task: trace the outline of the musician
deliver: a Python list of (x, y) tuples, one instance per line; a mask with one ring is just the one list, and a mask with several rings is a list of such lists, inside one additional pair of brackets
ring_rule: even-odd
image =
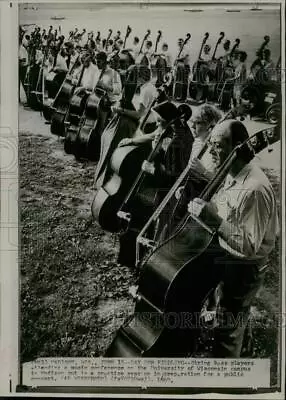
[(25, 47), (23, 45), (20, 36), (19, 37), (19, 49), (18, 53), (19, 63), (19, 103), (20, 101), (20, 87), (21, 83), (27, 98), (27, 92), (25, 84), (25, 79), (27, 71), (28, 65), (28, 53)]
[(29, 48), (29, 46), (31, 39), (30, 35), (26, 34), (23, 39), (22, 41), (22, 45), (27, 49)]
[[(98, 66), (97, 66), (92, 63), (92, 55), (90, 52), (86, 52), (86, 54), (82, 56), (82, 67), (77, 69), (77, 70), (74, 75), (74, 83), (77, 83), (79, 80), (82, 73), (82, 76), (81, 81), (79, 85), (76, 89), (75, 88), (74, 94), (78, 94), (83, 91), (93, 91), (97, 83), (99, 76), (99, 70)], [(83, 75), (82, 72), (82, 68), (84, 68)]]
[(116, 50), (120, 52), (123, 48), (123, 41), (122, 39), (118, 39), (118, 40), (114, 42), (115, 51)]
[[(140, 146), (146, 145), (149, 152), (155, 147), (161, 135), (164, 133), (165, 137), (162, 141), (161, 148), (158, 149), (154, 164), (144, 161), (142, 167), (143, 171), (150, 172), (143, 167), (145, 163), (153, 166), (155, 173), (151, 173), (152, 176), (148, 176), (145, 183), (150, 190), (155, 190), (156, 194), (156, 203), (155, 208), (166, 193), (166, 189), (170, 187), (174, 182), (177, 175), (181, 172), (183, 161), (182, 148), (178, 146), (178, 140), (173, 148), (170, 155), (168, 151), (168, 142), (172, 140), (175, 131), (179, 132), (179, 135), (183, 136), (182, 126), (176, 106), (172, 102), (167, 102), (154, 108), (158, 114), (159, 126), (154, 132), (136, 137), (130, 140), (130, 144)], [(136, 249), (136, 239), (138, 232), (143, 226), (154, 209), (154, 205), (143, 202), (139, 199), (134, 199), (129, 205), (129, 210), (133, 216), (132, 221), (132, 228), (119, 236), (119, 252), (117, 260), (117, 264), (129, 266), (134, 268)], [(189, 144), (184, 142), (183, 147)], [(170, 124), (173, 120), (172, 127)], [(120, 146), (124, 145), (121, 142)], [(138, 209), (141, 212), (138, 214)]]
[(181, 38), (178, 41), (178, 48), (179, 46), (178, 54), (180, 53), (175, 62), (174, 75), (173, 96), (175, 100), (181, 101), (185, 101), (187, 96), (189, 80), (190, 70), (191, 72), (190, 65), (190, 60), (188, 51), (185, 47), (182, 49), (184, 42)]
[(49, 70), (49, 72), (53, 72), (52, 71), (57, 73), (63, 72), (67, 72), (68, 70), (65, 58), (63, 57), (61, 53), (58, 53), (58, 51), (56, 47), (54, 46), (55, 47), (51, 47), (51, 55), (50, 62), (51, 66)]
[[(239, 153), (230, 170), (222, 186), (209, 202), (196, 198), (189, 203), (188, 210), (191, 214), (200, 219), (206, 224), (215, 229), (219, 236), (219, 244), (226, 257), (221, 265), (217, 263), (217, 273), (220, 277), (222, 282), (221, 287), (222, 294), (220, 302), (222, 313), (218, 328), (216, 330), (213, 357), (240, 357), (245, 328), (250, 314), (250, 308), (257, 292), (261, 287), (270, 252), (274, 249), (276, 236), (278, 231), (277, 205), (273, 188), (262, 170), (256, 165), (250, 161), (253, 156), (250, 150), (247, 146)], [(241, 121), (227, 120), (216, 126), (213, 131), (210, 141), (210, 151), (218, 169), (236, 145), (243, 143), (248, 137), (248, 133)]]
[(152, 58), (153, 56), (156, 60), (157, 57), (160, 57), (164, 59), (166, 63), (166, 68), (162, 71), (164, 76), (165, 72), (166, 73), (171, 71), (173, 64), (173, 59), (172, 55), (169, 51), (169, 47), (167, 43), (163, 43), (162, 48), (161, 46), (161, 51), (152, 54)]
[(272, 59), (271, 58), (271, 52), (268, 48), (263, 51), (263, 62), (262, 60), (263, 67), (267, 81), (271, 81), (276, 80), (276, 70), (275, 65)]
[(223, 45), (223, 49), (221, 50), (217, 50), (217, 59), (221, 60), (223, 64), (223, 65), (227, 65), (229, 62), (229, 57), (231, 49), (230, 48), (230, 44), (231, 44), (230, 40), (226, 40)]
[(136, 60), (138, 58), (140, 50), (139, 38), (135, 36), (133, 40), (133, 44), (131, 48), (129, 50), (134, 60)]
[(102, 51), (106, 51), (107, 45), (107, 39), (103, 39), (102, 42)]
[(99, 51), (103, 51), (103, 48), (101, 44), (101, 40), (98, 36), (95, 41), (96, 45), (96, 51), (101, 52)]
[(119, 73), (110, 67), (107, 63), (107, 54), (104, 52), (98, 52), (96, 58), (97, 66), (101, 73), (99, 79), (97, 83), (97, 87), (99, 87), (107, 91), (108, 98), (112, 104), (120, 100), (122, 90), (121, 79)]
[(210, 45), (206, 44), (203, 49), (203, 52), (201, 56), (202, 61), (203, 61), (207, 62), (211, 60), (212, 57), (210, 52), (211, 50), (211, 49)]
[[(189, 68), (190, 59), (189, 57), (189, 53), (185, 46), (182, 51), (179, 59), (177, 59), (177, 62), (181, 62), (186, 66)], [(178, 41), (178, 52), (179, 52), (184, 43), (184, 40), (181, 38), (179, 38)]]
[(147, 58), (150, 66), (151, 57), (152, 53), (152, 45), (153, 47), (152, 41), (147, 41), (145, 45), (145, 46), (144, 54)]
[(65, 56), (66, 62), (68, 69), (69, 69), (73, 66), (76, 59), (76, 54), (73, 43), (71, 42), (66, 42), (64, 45)]
[(112, 48), (113, 50), (114, 43), (113, 39), (109, 39), (108, 43), (107, 44), (106, 53), (109, 55), (111, 55), (113, 51)]
[[(147, 112), (149, 111), (149, 108), (158, 95), (158, 92), (155, 86), (151, 81), (151, 72), (150, 68), (144, 65), (137, 65), (138, 75), (137, 84), (140, 89), (139, 95), (137, 99), (133, 101), (133, 102), (137, 110), (129, 110), (116, 107), (113, 107), (113, 112), (116, 112), (122, 115), (125, 115), (131, 118), (143, 121)], [(145, 124), (144, 129), (144, 133), (151, 133), (156, 129), (157, 125), (157, 118), (155, 113), (151, 111)], [(130, 139), (125, 138), (119, 145), (127, 145)]]
[[(207, 104), (203, 104), (196, 109), (193, 114), (190, 120), (191, 133), (193, 137), (193, 142), (191, 148), (191, 152), (189, 155), (189, 164), (194, 171), (199, 175), (203, 176), (209, 179), (213, 176), (213, 171), (207, 169), (205, 165), (197, 159), (197, 156), (205, 144), (208, 137), (211, 131), (215, 125), (221, 118), (221, 114), (219, 110), (214, 106)], [(144, 160), (143, 170), (153, 175), (156, 173), (154, 164)], [(182, 187), (178, 189), (176, 196), (179, 197), (181, 192), (183, 188)], [(207, 166), (211, 167), (209, 162)]]
[(239, 51), (238, 56), (238, 57), (234, 59), (233, 63), (235, 68), (233, 81), (234, 79), (233, 96), (233, 103), (235, 107), (241, 103), (241, 93), (243, 85), (246, 83), (247, 77), (247, 70), (246, 65), (247, 53), (244, 51)]
[(167, 72), (170, 72), (172, 68), (173, 64), (173, 59), (172, 55), (169, 51), (169, 48), (167, 43), (164, 43), (162, 46), (162, 51), (159, 55), (165, 59), (167, 67)]

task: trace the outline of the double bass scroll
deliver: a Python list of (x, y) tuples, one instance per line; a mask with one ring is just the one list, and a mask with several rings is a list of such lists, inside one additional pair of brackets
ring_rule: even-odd
[(207, 94), (205, 89), (206, 87), (204, 83), (205, 81), (206, 70), (208, 70), (207, 65), (207, 63), (202, 60), (201, 57), (202, 51), (205, 44), (209, 37), (209, 33), (207, 32), (206, 32), (203, 39), (200, 49), (199, 53), (198, 58), (193, 67), (193, 75), (192, 80), (190, 83), (189, 90), (189, 94), (191, 98), (197, 101), (200, 101), (206, 98), (206, 94)]
[(151, 33), (151, 31), (152, 30), (148, 29), (144, 37), (143, 38), (139, 52), (139, 54), (136, 60), (135, 59), (135, 64), (137, 64), (149, 66), (149, 61), (147, 57), (143, 51), (143, 47), (146, 41), (149, 37)]
[(186, 99), (188, 90), (188, 81), (189, 71), (190, 73), (189, 65), (185, 65), (184, 61), (180, 59), (182, 53), (184, 48), (189, 41), (191, 37), (191, 33), (188, 33), (180, 49), (175, 62), (175, 65), (173, 73), (173, 99), (176, 101), (183, 101)]

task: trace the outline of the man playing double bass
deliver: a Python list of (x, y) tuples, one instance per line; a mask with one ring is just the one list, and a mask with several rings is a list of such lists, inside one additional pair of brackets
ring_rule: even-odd
[[(253, 157), (249, 148), (245, 148), (243, 152), (240, 152), (233, 163), (224, 183), (209, 202), (196, 198), (188, 204), (188, 211), (207, 225), (216, 230), (219, 238), (219, 245), (218, 252), (223, 251), (227, 258), (222, 262), (215, 263), (216, 272), (221, 279), (221, 296), (220, 305), (222, 312), (215, 335), (215, 342), (212, 357), (240, 357), (245, 328), (250, 314), (250, 308), (257, 292), (262, 285), (264, 272), (268, 263), (268, 257), (275, 245), (275, 241), (278, 230), (277, 206), (274, 191), (268, 179), (261, 169), (250, 161)], [(241, 122), (234, 120), (229, 120), (217, 125), (213, 130), (210, 141), (210, 152), (218, 169), (234, 148), (245, 141), (248, 137), (248, 132)]]
[[(97, 82), (99, 75), (99, 71), (98, 67), (94, 64), (92, 62), (92, 55), (90, 52), (86, 52), (81, 58), (82, 66), (75, 71), (74, 76), (74, 83), (77, 83), (80, 79), (79, 85), (75, 90), (74, 94), (78, 94), (83, 91), (92, 91), (94, 88)], [(84, 68), (83, 72), (82, 68)]]
[[(124, 109), (120, 107), (114, 107), (112, 112), (116, 112), (121, 115), (125, 115), (136, 120), (142, 121), (145, 117), (152, 103), (156, 98), (158, 96), (158, 92), (155, 86), (151, 80), (151, 69), (148, 67), (143, 65), (139, 65), (136, 67), (138, 71), (137, 86), (141, 89), (138, 97), (134, 102), (137, 110)], [(147, 120), (143, 128), (144, 133), (151, 133), (156, 129), (157, 125), (157, 119), (156, 114), (151, 110)], [(132, 140), (133, 139), (127, 138), (121, 141), (119, 145), (126, 145), (131, 144)]]
[(114, 105), (120, 99), (122, 91), (121, 79), (119, 73), (108, 65), (107, 60), (107, 54), (104, 52), (99, 52), (96, 56), (96, 60), (97, 66), (100, 72), (100, 75), (96, 86), (106, 91), (107, 92), (107, 96), (111, 104)]
[[(214, 106), (207, 104), (203, 104), (196, 109), (190, 120), (191, 133), (193, 137), (193, 141), (191, 149), (191, 153), (189, 155), (189, 164), (193, 171), (209, 180), (212, 175), (212, 171), (207, 169), (207, 167), (201, 161), (197, 159), (197, 156), (203, 147), (211, 131), (215, 125), (221, 118), (221, 114), (218, 109)], [(156, 173), (155, 166), (151, 163), (145, 161), (143, 165), (143, 170), (153, 175)], [(177, 196), (178, 198), (183, 187), (180, 187), (178, 190)], [(163, 178), (161, 175), (161, 179)]]
[(28, 65), (28, 60), (29, 58), (28, 53), (26, 49), (23, 45), (21, 37), (19, 35), (19, 49), (18, 53), (19, 65), (19, 90), (18, 94), (19, 98), (19, 103), (20, 101), (20, 84), (21, 86), (21, 83), (27, 98), (27, 90), (25, 85), (25, 81)]

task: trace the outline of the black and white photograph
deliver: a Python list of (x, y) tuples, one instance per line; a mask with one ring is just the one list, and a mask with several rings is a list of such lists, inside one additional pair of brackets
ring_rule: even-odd
[[(224, 378), (228, 394), (234, 389), (273, 392), (281, 391), (283, 329), (283, 280), (282, 233), (283, 229), (282, 178), (283, 108), (282, 71), (283, 45), (281, 32), (284, 9), (281, 3), (148, 3), (20, 2), (18, 6), (18, 49), (19, 267), (19, 362), (21, 370), (37, 360), (63, 358), (137, 359), (188, 360), (203, 365), (200, 379), (204, 376), (204, 388), (224, 387), (222, 379), (215, 385), (215, 375)], [(257, 385), (247, 377), (247, 370), (257, 362), (267, 362), (268, 368)], [(188, 375), (187, 390), (179, 384), (178, 393), (192, 393), (192, 385), (199, 391), (194, 375)], [(34, 388), (22, 376), (18, 391), (42, 391), (35, 380)], [(228, 359), (233, 364), (228, 375), (222, 371)], [(161, 393), (168, 393), (168, 382), (162, 382)], [(234, 383), (245, 376), (245, 385)], [(209, 361), (218, 360), (210, 370)]]

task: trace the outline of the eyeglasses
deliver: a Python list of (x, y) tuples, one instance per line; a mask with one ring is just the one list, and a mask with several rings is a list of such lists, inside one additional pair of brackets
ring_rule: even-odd
[(209, 148), (210, 148), (217, 151), (220, 150), (224, 149), (223, 148), (223, 147), (222, 143), (218, 142), (211, 142), (211, 140), (208, 140), (207, 144)]
[(190, 120), (191, 124), (196, 125), (202, 125), (205, 123), (201, 120), (191, 120), (191, 122)]

